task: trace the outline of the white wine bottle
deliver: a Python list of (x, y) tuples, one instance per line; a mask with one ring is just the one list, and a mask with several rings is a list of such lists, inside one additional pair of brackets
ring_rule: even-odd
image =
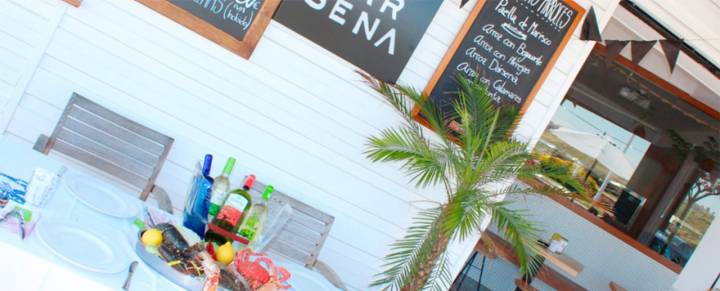
[(268, 185), (263, 192), (261, 199), (258, 203), (252, 205), (249, 212), (238, 229), (237, 234), (242, 237), (246, 238), (251, 246), (261, 232), (268, 213), (268, 202), (274, 189), (273, 185)]
[(211, 191), (210, 203), (208, 211), (209, 218), (208, 221), (212, 221), (218, 213), (222, 206), (224, 204), (230, 189), (230, 185), (229, 176), (233, 169), (236, 159), (230, 156), (227, 161), (223, 171), (221, 175), (215, 178), (213, 184)]

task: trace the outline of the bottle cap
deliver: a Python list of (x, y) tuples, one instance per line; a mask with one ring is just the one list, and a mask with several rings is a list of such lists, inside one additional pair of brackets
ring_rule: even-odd
[(268, 201), (269, 201), (270, 198), (273, 191), (274, 191), (274, 187), (271, 185), (267, 185), (263, 193), (262, 194), (262, 199)]
[(252, 174), (247, 177), (245, 182), (243, 186), (243, 187), (246, 191), (251, 189), (254, 183), (256, 178), (254, 174)]
[(237, 160), (233, 157), (229, 157), (224, 168), (223, 173), (229, 176), (232, 171), (236, 161)]
[(204, 176), (209, 176), (211, 168), (213, 156), (210, 154), (206, 154), (204, 158), (203, 166), (202, 171)]

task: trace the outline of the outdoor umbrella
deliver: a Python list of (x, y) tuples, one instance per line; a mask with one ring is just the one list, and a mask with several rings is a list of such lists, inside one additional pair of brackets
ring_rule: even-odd
[(594, 159), (598, 163), (602, 164), (607, 167), (609, 172), (595, 196), (596, 199), (599, 199), (600, 195), (606, 186), (612, 174), (619, 176), (627, 180), (631, 178), (636, 166), (629, 161), (623, 151), (612, 145), (607, 136), (602, 136), (586, 132), (560, 127), (555, 129), (551, 129), (550, 132), (564, 142), (579, 151)]

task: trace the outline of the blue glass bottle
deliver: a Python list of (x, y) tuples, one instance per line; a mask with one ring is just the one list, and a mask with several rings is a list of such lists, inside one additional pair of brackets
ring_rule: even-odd
[(204, 237), (205, 230), (207, 223), (208, 210), (210, 201), (210, 191), (212, 187), (213, 180), (210, 176), (210, 170), (213, 158), (211, 154), (206, 154), (204, 160), (201, 172), (194, 177), (188, 194), (184, 211), (183, 225), (197, 234), (202, 238)]

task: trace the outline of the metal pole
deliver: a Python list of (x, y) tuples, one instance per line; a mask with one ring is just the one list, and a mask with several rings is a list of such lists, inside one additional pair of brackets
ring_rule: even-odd
[(455, 290), (459, 290), (460, 286), (461, 287), (464, 280), (467, 275), (467, 273), (469, 270), (478, 252), (476, 250), (467, 262), (464, 267), (461, 275), (460, 280), (456, 286), (455, 284)]
[(476, 291), (480, 291), (481, 289), (482, 284), (482, 280), (485, 264), (486, 260), (486, 256), (483, 256), (481, 264), (480, 273), (478, 280), (478, 283), (476, 287)]

